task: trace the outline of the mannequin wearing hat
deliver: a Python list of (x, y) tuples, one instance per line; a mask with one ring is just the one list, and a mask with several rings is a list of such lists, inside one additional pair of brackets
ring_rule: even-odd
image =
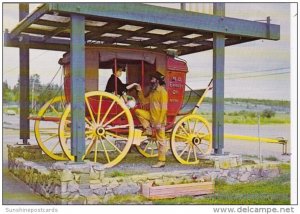
[(136, 109), (135, 112), (137, 117), (141, 123), (144, 129), (144, 135), (150, 135), (155, 136), (158, 143), (158, 163), (152, 166), (154, 168), (159, 168), (165, 166), (166, 157), (165, 152), (166, 154), (165, 135), (165, 127), (166, 123), (167, 113), (168, 93), (164, 87), (165, 84), (163, 75), (156, 71), (156, 72), (151, 74), (151, 81), (150, 79), (151, 86), (151, 90), (149, 96), (145, 97), (139, 84), (137, 87), (139, 100), (144, 105), (149, 103), (150, 107), (149, 111), (141, 109)]
[(138, 85), (137, 83), (127, 84), (122, 83), (122, 82), (119, 78), (121, 77), (122, 73), (122, 72), (126, 72), (126, 68), (119, 65), (118, 66), (116, 72), (113, 68), (113, 73), (109, 79), (107, 83), (105, 91), (107, 92), (114, 93), (115, 91), (115, 77), (117, 80), (117, 95), (121, 96), (129, 90), (137, 86)]

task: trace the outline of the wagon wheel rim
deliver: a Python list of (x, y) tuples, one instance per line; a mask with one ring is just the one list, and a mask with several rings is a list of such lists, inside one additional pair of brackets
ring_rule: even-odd
[(204, 118), (199, 115), (188, 115), (188, 116), (181, 118), (176, 124), (172, 132), (171, 139), (171, 146), (172, 152), (175, 157), (180, 163), (185, 164), (195, 164), (199, 163), (199, 157), (206, 155), (211, 153), (212, 147), (212, 136), (210, 127), (208, 122)]
[[(118, 164), (127, 154), (131, 146), (133, 139), (134, 127), (132, 115), (127, 107), (121, 102), (119, 98), (112, 94), (106, 92), (94, 91), (85, 94), (86, 113), (85, 120), (85, 153), (82, 159), (91, 159), (92, 161), (101, 163), (108, 168)], [(61, 145), (66, 155), (73, 161), (74, 157), (71, 153), (71, 108), (69, 104), (61, 119), (59, 129), (59, 136)], [(96, 111), (91, 103), (91, 100), (98, 100)], [(108, 108), (104, 111), (103, 104), (108, 100), (110, 101)], [(119, 119), (123, 119), (124, 124), (114, 124), (114, 122)], [(113, 113), (116, 106), (122, 110), (112, 115), (111, 114)], [(117, 130), (126, 131), (126, 134), (121, 134), (115, 131)]]
[[(38, 144), (45, 154), (46, 154), (50, 157), (55, 160), (68, 160), (68, 158), (65, 154), (59, 142), (59, 133), (58, 135), (59, 127), (59, 119), (63, 113), (65, 107), (64, 102), (65, 104), (66, 100), (64, 96), (59, 96), (53, 98), (44, 104), (38, 113), (38, 117), (42, 119), (36, 121), (35, 120), (34, 127), (35, 137)], [(50, 115), (53, 117), (57, 117), (57, 121), (47, 121), (43, 120), (46, 116)]]
[(147, 139), (141, 142), (139, 146), (138, 144), (136, 147), (139, 153), (143, 155), (143, 156), (148, 158), (157, 157), (158, 155), (158, 143), (155, 139), (151, 138), (147, 138)]

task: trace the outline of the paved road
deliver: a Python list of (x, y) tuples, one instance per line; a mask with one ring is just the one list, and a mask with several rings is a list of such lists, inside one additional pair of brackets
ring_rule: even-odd
[[(9, 129), (3, 128), (3, 147), (2, 152), (3, 150), (2, 177), (2, 205), (15, 205), (32, 204), (30, 205), (37, 204), (49, 204), (44, 198), (37, 194), (32, 192), (30, 188), (24, 183), (17, 178), (11, 175), (8, 170), (7, 159), (8, 161), (7, 152), (7, 145), (9, 141), (11, 145), (12, 144), (19, 142), (18, 137), (19, 135), (18, 130)], [(12, 141), (4, 140), (8, 138)]]

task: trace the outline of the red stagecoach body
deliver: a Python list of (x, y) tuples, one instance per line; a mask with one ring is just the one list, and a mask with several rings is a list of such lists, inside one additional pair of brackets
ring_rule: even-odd
[[(98, 87), (98, 77), (102, 69), (114, 68), (118, 64), (126, 65), (127, 69), (126, 74), (127, 83), (139, 83), (142, 87), (145, 97), (149, 93), (150, 87), (150, 76), (151, 72), (159, 71), (161, 73), (165, 76), (166, 86), (168, 93), (167, 128), (172, 127), (181, 108), (184, 96), (186, 77), (188, 70), (186, 62), (170, 56), (165, 53), (133, 49), (116, 48), (108, 47), (93, 48), (87, 47), (85, 51), (85, 64), (86, 92), (99, 90)], [(71, 97), (70, 92), (71, 85), (70, 80), (70, 56), (67, 52), (58, 62), (63, 65), (64, 71), (64, 90), (67, 102), (70, 102)], [(98, 111), (99, 103), (98, 98), (89, 97), (89, 101), (93, 112), (96, 115)], [(106, 120), (107, 121), (122, 111), (118, 105), (113, 105)], [(135, 126), (140, 126), (139, 120), (135, 117), (134, 110), (138, 108), (148, 109), (148, 106), (143, 106), (138, 103), (135, 108), (130, 109), (133, 117)], [(112, 103), (112, 101), (103, 99), (101, 106), (101, 115), (106, 114), (105, 113)], [(114, 121), (114, 125), (121, 125), (127, 122), (122, 120), (122, 116)], [(133, 90), (127, 93), (135, 98), (138, 102), (137, 91)]]

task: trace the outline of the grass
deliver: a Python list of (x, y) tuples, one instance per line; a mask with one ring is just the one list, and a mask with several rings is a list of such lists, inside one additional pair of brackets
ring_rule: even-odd
[(174, 199), (166, 199), (154, 201), (153, 200), (153, 204), (208, 204), (206, 205), (220, 204), (235, 205), (239, 204), (260, 205), (272, 205), (276, 204), (281, 205), (285, 205), (290, 204), (290, 175), (286, 173), (281, 175), (282, 176), (266, 181), (262, 181), (250, 183), (242, 183), (233, 185), (227, 184), (222, 181), (216, 181), (216, 193), (211, 196), (206, 196), (198, 198), (192, 197), (181, 197)]
[(108, 200), (107, 204), (143, 204), (152, 203), (148, 199), (140, 195), (117, 195), (113, 197), (112, 197)]
[(278, 158), (274, 156), (270, 155), (272, 156), (265, 157), (264, 159), (270, 161), (278, 161)]
[(211, 195), (195, 197), (190, 196), (186, 197), (181, 197), (170, 199), (150, 200), (140, 195), (130, 195), (116, 196), (110, 199), (107, 203), (110, 204), (147, 204), (162, 205), (166, 204), (173, 205), (187, 205), (192, 204), (215, 205), (285, 205), (290, 205), (290, 164), (280, 164), (279, 167), (282, 174), (278, 177), (269, 180), (265, 180), (256, 182), (232, 184), (228, 184), (221, 180), (216, 180), (215, 185), (215, 193)]
[[(252, 115), (250, 114), (248, 115), (236, 113), (237, 114), (225, 114), (224, 117), (224, 123), (235, 124), (246, 124), (251, 125), (258, 124), (258, 120), (257, 117), (250, 116)], [(264, 125), (269, 124), (290, 124), (290, 115), (288, 114), (281, 114), (277, 113), (274, 117), (269, 118), (261, 117), (260, 120), (260, 124)], [(205, 113), (207, 114), (200, 114), (210, 122), (212, 122), (212, 116), (213, 115)]]
[(279, 168), (282, 174), (289, 174), (291, 169), (290, 164), (285, 163), (283, 164), (278, 165)]
[(5, 113), (9, 110), (13, 110), (16, 114), (19, 114), (20, 110), (19, 111), (19, 107), (4, 107), (3, 109), (3, 113)]
[(212, 195), (203, 196), (197, 197), (187, 196), (189, 197), (181, 197), (170, 199), (150, 200), (140, 195), (130, 195), (116, 196), (110, 199), (107, 203), (110, 204), (143, 204), (166, 205), (164, 204), (173, 205), (187, 205), (192, 204), (215, 205), (284, 205), (290, 205), (290, 175), (288, 170), (290, 165), (286, 164), (281, 166), (285, 173), (278, 177), (270, 180), (255, 182), (234, 184), (232, 185), (226, 183), (222, 180), (216, 180), (216, 186), (215, 188), (216, 192)]

